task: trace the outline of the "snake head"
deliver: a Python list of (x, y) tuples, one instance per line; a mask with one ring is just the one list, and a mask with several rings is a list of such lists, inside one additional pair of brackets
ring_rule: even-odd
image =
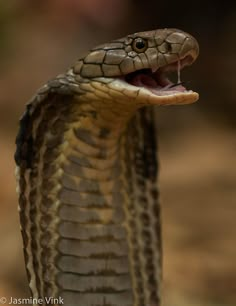
[[(150, 105), (189, 104), (198, 100), (198, 93), (186, 89), (180, 79), (180, 72), (184, 67), (192, 64), (197, 58), (199, 51), (198, 43), (190, 34), (176, 29), (161, 29), (153, 31), (141, 32), (110, 42), (92, 49), (90, 53), (78, 62), (73, 69), (73, 73), (78, 76), (80, 83), (87, 83), (88, 78), (90, 84), (94, 86), (96, 91), (106, 92), (110, 100), (113, 94), (114, 100), (118, 97), (126, 102), (132, 103), (132, 101), (139, 106)], [(173, 84), (167, 76), (168, 72), (176, 71), (178, 75), (178, 82)]]

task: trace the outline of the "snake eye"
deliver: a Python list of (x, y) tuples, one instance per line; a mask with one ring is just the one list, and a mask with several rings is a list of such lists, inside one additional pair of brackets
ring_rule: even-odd
[(133, 50), (137, 52), (138, 53), (144, 52), (146, 50), (148, 46), (147, 41), (141, 38), (136, 38), (133, 42), (132, 44)]

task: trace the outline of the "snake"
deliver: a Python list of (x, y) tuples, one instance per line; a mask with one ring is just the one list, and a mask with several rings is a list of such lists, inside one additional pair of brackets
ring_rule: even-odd
[[(180, 72), (185, 66), (189, 66), (197, 59), (199, 48), (196, 38), (185, 32), (171, 27), (149, 31), (139, 32), (95, 47), (71, 66), (66, 73), (59, 75), (42, 86), (28, 103), (24, 113), (20, 120), (16, 143), (15, 159), (20, 221), (26, 270), (32, 297), (36, 299), (44, 298), (42, 305), (59, 305), (61, 300), (66, 306), (160, 306), (162, 291), (162, 255), (161, 220), (158, 179), (159, 164), (155, 112), (157, 106), (190, 104), (198, 100), (199, 96), (197, 92), (185, 88), (180, 80)], [(171, 81), (169, 73), (178, 73), (178, 82)], [(54, 302), (45, 302), (48, 297), (55, 298)]]

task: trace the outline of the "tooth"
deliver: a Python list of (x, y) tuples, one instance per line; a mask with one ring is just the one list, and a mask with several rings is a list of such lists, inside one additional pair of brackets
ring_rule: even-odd
[(174, 84), (169, 84), (164, 87), (162, 87), (161, 91), (164, 90), (168, 89), (174, 86), (172, 85)]
[(157, 64), (153, 66), (152, 65), (151, 71), (152, 69), (152, 73), (155, 73), (158, 69), (159, 68)]
[(178, 75), (178, 79), (177, 83), (181, 83), (180, 75), (180, 71), (181, 65), (180, 60), (178, 60), (178, 67), (177, 71)]

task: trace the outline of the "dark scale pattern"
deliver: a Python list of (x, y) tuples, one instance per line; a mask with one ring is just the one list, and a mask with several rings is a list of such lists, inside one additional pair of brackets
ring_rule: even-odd
[[(146, 165), (145, 169), (145, 177), (151, 181), (151, 185), (150, 194), (153, 200), (153, 204), (151, 210), (152, 210), (151, 214), (155, 216), (154, 220), (155, 220), (154, 228), (156, 233), (157, 241), (158, 245), (157, 246), (158, 251), (162, 256), (162, 248), (161, 229), (161, 215), (160, 204), (158, 199), (159, 197), (159, 193), (157, 184), (158, 168), (159, 167), (157, 155), (158, 150), (157, 141), (157, 133), (154, 121), (154, 109), (151, 111), (146, 108), (144, 111), (144, 115), (142, 118), (142, 124), (146, 127), (144, 130), (144, 134), (145, 148), (146, 146), (144, 160), (149, 162), (144, 164)], [(160, 256), (159, 266), (162, 267), (162, 257)]]
[(145, 304), (144, 297), (144, 287), (142, 277), (141, 278), (140, 265), (141, 265), (139, 255), (139, 248), (137, 240), (137, 233), (138, 235), (137, 227), (137, 223), (136, 221), (138, 217), (136, 210), (135, 212), (134, 201), (136, 201), (134, 196), (135, 192), (134, 187), (132, 183), (134, 179), (133, 177), (132, 168), (127, 166), (133, 163), (133, 157), (131, 153), (135, 151), (130, 149), (130, 138), (134, 137), (133, 133), (134, 129), (133, 123), (134, 125), (135, 120), (132, 120), (130, 124), (129, 124), (126, 143), (127, 153), (125, 157), (126, 171), (125, 176), (131, 179), (128, 181), (130, 192), (133, 195), (129, 204), (127, 208), (128, 210), (128, 216), (127, 221), (129, 225), (130, 231), (129, 235), (130, 243), (130, 248), (129, 252), (130, 260), (130, 265), (133, 271), (135, 280), (134, 283), (134, 289), (133, 289), (136, 293), (138, 301), (137, 302), (139, 306), (143, 306)]
[[(26, 263), (28, 263), (29, 259), (29, 254), (27, 254), (26, 249), (28, 247), (29, 241), (30, 238), (28, 237), (26, 233), (25, 228), (28, 227), (29, 222), (28, 217), (25, 212), (27, 208), (27, 200), (25, 196), (26, 187), (26, 183), (24, 175), (24, 169), (23, 167), (19, 169), (19, 175), (21, 179), (20, 178), (19, 186), (20, 190), (19, 194), (19, 198), (20, 214), (19, 212), (21, 227), (21, 232), (24, 245), (23, 252), (24, 250), (24, 258)], [(29, 283), (31, 279), (31, 277), (28, 269), (26, 268), (27, 276)]]
[[(55, 111), (60, 112), (60, 105), (55, 98), (55, 95), (49, 92), (54, 90), (51, 87), (49, 90), (37, 95), (32, 99), (31, 103), (27, 105), (26, 111), (20, 121), (20, 128), (16, 140), (17, 150), (16, 148), (15, 158), (17, 165), (20, 166), (20, 192), (19, 196), (20, 214), (20, 220), (22, 227), (22, 235), (24, 246), (25, 261), (27, 264), (29, 260), (29, 256), (32, 256), (32, 261), (36, 283), (36, 289), (39, 295), (43, 295), (43, 292), (40, 293), (41, 280), (37, 272), (41, 264), (38, 260), (37, 254), (39, 253), (41, 248), (39, 242), (34, 238), (39, 231), (35, 221), (38, 214), (39, 207), (36, 206), (37, 196), (37, 182), (39, 155), (39, 148), (41, 147), (44, 140), (44, 134), (47, 130), (50, 119), (52, 119)], [(27, 200), (26, 195), (25, 178), (27, 169), (30, 169), (29, 183), (34, 187), (30, 189), (30, 185), (26, 186), (30, 190), (29, 195), (29, 201)], [(35, 126), (35, 122), (39, 122), (39, 126), (38, 126), (35, 139), (33, 139), (32, 131)], [(28, 281), (31, 282), (32, 272), (27, 269)], [(46, 257), (47, 249), (44, 248), (41, 255), (45, 260)], [(30, 255), (26, 252), (29, 247), (29, 240), (31, 245), (32, 254)], [(28, 233), (24, 230), (30, 225), (30, 237), (28, 237)], [(42, 118), (42, 113), (48, 111), (48, 120), (45, 115)], [(66, 101), (60, 96), (60, 102), (64, 103)], [(26, 215), (29, 206), (29, 216)], [(53, 104), (58, 104), (56, 109)]]
[(44, 178), (41, 187), (41, 193), (42, 199), (40, 209), (43, 214), (43, 219), (45, 226), (44, 230), (41, 233), (40, 244), (42, 248), (41, 259), (42, 263), (43, 287), (43, 296), (52, 296), (53, 289), (52, 286), (54, 282), (52, 275), (54, 268), (52, 261), (53, 256), (51, 247), (48, 247), (55, 238), (54, 235), (55, 235), (54, 231), (58, 231), (59, 224), (55, 225), (55, 229), (52, 231), (51, 227), (54, 221), (54, 217), (57, 213), (54, 207), (56, 194), (53, 194), (47, 191), (52, 190), (57, 182), (52, 178), (54, 173), (59, 169), (59, 165), (55, 162), (58, 156), (61, 152), (57, 149), (64, 141), (63, 135), (68, 129), (68, 123), (70, 116), (70, 104), (68, 101), (67, 97), (57, 102), (57, 108), (50, 106), (47, 111), (46, 119), (48, 115), (47, 125), (44, 125), (45, 131), (49, 131), (52, 134), (45, 144), (45, 149), (42, 158), (43, 162), (42, 177)]
[[(144, 254), (145, 262), (143, 268), (147, 277), (147, 284), (144, 279), (142, 280), (144, 292), (148, 292), (148, 301), (146, 296), (145, 303), (152, 305), (160, 305), (160, 298), (158, 295), (158, 291), (159, 281), (156, 277), (156, 269), (162, 269), (159, 265), (154, 264), (155, 257), (153, 252), (160, 253), (159, 245), (155, 245), (153, 238), (151, 234), (152, 228), (152, 223), (149, 216), (153, 214), (154, 207), (159, 206), (157, 197), (153, 198), (151, 194), (151, 201), (147, 194), (149, 194), (149, 190), (147, 190), (147, 182), (149, 181), (153, 183), (156, 189), (157, 179), (156, 136), (155, 136), (153, 123), (152, 110), (142, 109), (138, 113), (133, 120), (133, 124), (130, 130), (131, 130), (130, 139), (132, 137), (133, 147), (131, 152), (135, 152), (131, 163), (134, 165), (134, 177), (132, 177), (139, 191), (138, 198), (134, 198), (135, 208), (137, 214), (136, 218), (140, 219), (141, 227), (139, 230), (142, 237), (142, 246), (139, 242), (137, 254)], [(159, 225), (160, 222), (160, 217), (159, 212), (155, 217)], [(139, 264), (139, 270), (142, 270), (140, 263), (138, 258), (135, 258)], [(139, 279), (143, 277), (142, 273), (138, 275)], [(140, 298), (140, 306), (143, 302), (143, 298)], [(158, 234), (157, 240), (159, 243), (160, 237)], [(142, 291), (140, 291), (140, 296), (142, 296)], [(134, 233), (137, 237), (138, 233)], [(154, 152), (151, 150), (155, 148)], [(131, 228), (136, 231), (134, 227)]]
[[(35, 119), (40, 118), (43, 108), (49, 104), (51, 105), (52, 109), (60, 107), (60, 105), (56, 103), (59, 101), (64, 101), (63, 97), (67, 99), (72, 96), (72, 92), (69, 85), (71, 78), (65, 75), (62, 75), (53, 80), (49, 81), (45, 86), (38, 90), (38, 92), (31, 100), (27, 105), (24, 113), (19, 122), (19, 129), (18, 133), (16, 137), (16, 144), (15, 161), (18, 166), (23, 166), (23, 163), (27, 168), (31, 168), (31, 163), (33, 156), (33, 146), (34, 146), (32, 134), (32, 128), (35, 123)], [(55, 96), (59, 95), (60, 98), (55, 101)], [(44, 116), (40, 121), (45, 121)], [(43, 137), (42, 133), (39, 137)]]
[[(31, 237), (36, 237), (37, 237), (37, 233), (40, 233), (40, 229), (36, 223), (36, 219), (40, 212), (42, 204), (46, 202), (43, 201), (44, 197), (43, 188), (42, 184), (39, 186), (40, 182), (39, 178), (44, 176), (42, 171), (41, 176), (40, 175), (39, 171), (49, 170), (51, 168), (44, 163), (43, 162), (44, 167), (40, 169), (36, 166), (46, 157), (39, 155), (40, 151), (37, 149), (45, 146), (43, 144), (46, 138), (41, 136), (44, 135), (50, 130), (50, 125), (53, 118), (59, 116), (60, 112), (60, 109), (54, 107), (53, 102), (56, 103), (56, 98), (52, 99), (52, 104), (45, 105), (43, 111), (44, 111), (43, 118), (44, 118), (39, 124), (36, 133), (34, 141), (33, 151), (33, 155), (31, 158), (31, 166), (32, 168), (30, 176), (30, 180), (31, 184), (36, 187), (31, 189), (29, 197), (30, 203)], [(50, 288), (50, 283), (45, 276), (48, 272), (48, 262), (47, 258), (50, 258), (50, 250), (45, 246), (41, 251), (41, 246), (42, 242), (38, 241), (36, 238), (31, 240), (31, 246), (33, 258), (33, 264), (36, 277), (36, 286), (40, 296), (50, 296), (49, 292)], [(44, 284), (42, 284), (39, 276), (40, 273), (35, 271), (39, 271), (42, 257), (44, 260), (45, 264), (42, 265), (42, 273), (44, 281)], [(41, 238), (45, 243), (45, 239), (46, 240), (50, 241), (50, 232), (44, 231), (41, 236)], [(45, 216), (50, 216), (50, 207), (47, 207)], [(42, 202), (37, 203), (37, 198), (41, 196), (42, 198)], [(41, 291), (42, 286), (45, 288)], [(48, 182), (50, 183), (50, 179)]]
[(20, 166), (22, 162), (25, 162), (28, 169), (31, 165), (31, 161), (32, 151), (33, 142), (31, 134), (30, 136), (30, 131), (32, 127), (31, 120), (29, 112), (30, 112), (31, 105), (27, 105), (26, 111), (25, 112), (20, 120), (20, 128), (18, 134), (16, 138), (16, 146), (15, 161), (18, 166)]
[[(27, 264), (30, 256), (26, 251), (29, 246), (29, 240), (32, 246), (37, 252), (37, 245), (35, 240), (29, 239), (25, 230), (25, 228), (30, 227), (31, 236), (32, 234), (34, 238), (34, 236), (36, 229), (34, 225), (32, 227), (32, 218), (35, 219), (36, 210), (34, 205), (31, 205), (27, 201), (25, 194), (27, 190), (21, 186), (23, 181), (25, 183), (25, 176), (26, 168), (32, 168), (33, 150), (33, 140), (31, 132), (32, 132), (32, 124), (35, 117), (40, 112), (37, 106), (34, 114), (30, 116), (30, 112), (32, 109), (32, 104), (28, 104), (27, 108), (25, 113), (21, 119), (20, 124), (20, 129), (16, 140), (17, 148), (15, 156), (16, 162), (19, 167), (20, 165), (20, 193), (19, 197), (20, 213), (20, 219), (22, 227), (22, 234), (24, 247), (25, 260)], [(35, 194), (34, 189), (31, 189), (29, 196), (29, 201), (34, 204), (36, 195)], [(32, 257), (34, 270), (37, 270), (38, 264), (36, 257)], [(29, 281), (31, 282), (32, 272), (27, 269), (27, 273)], [(37, 274), (35, 274), (36, 280), (36, 287), (39, 288), (39, 279)], [(26, 205), (30, 205), (29, 208), (30, 219), (26, 214), (27, 209)], [(39, 104), (39, 108), (42, 108), (43, 104)]]

